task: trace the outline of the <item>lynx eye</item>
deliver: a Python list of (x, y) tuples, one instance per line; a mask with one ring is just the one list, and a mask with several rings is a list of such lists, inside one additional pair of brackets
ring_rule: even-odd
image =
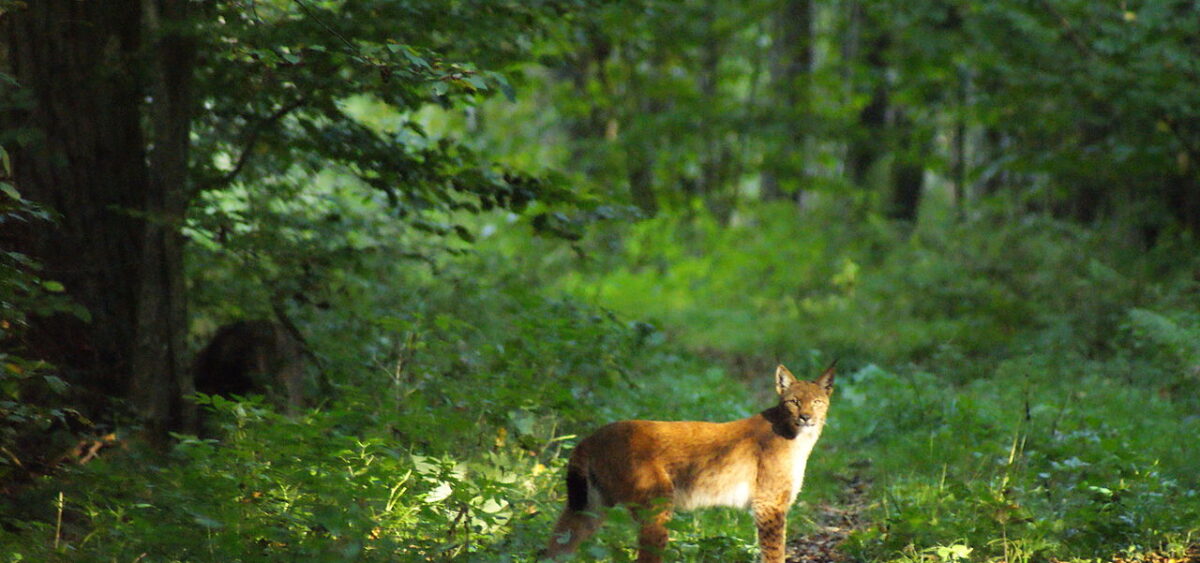
[(815, 406), (820, 406), (825, 405), (826, 401), (822, 399), (814, 399), (811, 403)]

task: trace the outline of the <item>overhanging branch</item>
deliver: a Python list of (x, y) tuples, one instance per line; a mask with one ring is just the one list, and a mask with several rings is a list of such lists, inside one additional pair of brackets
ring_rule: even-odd
[(307, 98), (300, 98), (290, 103), (281, 107), (269, 115), (248, 126), (247, 130), (243, 135), (245, 141), (233, 168), (228, 172), (202, 185), (198, 191), (202, 192), (227, 186), (234, 181), (247, 164), (258, 140), (264, 130), (290, 113), (301, 107), (307, 102)]

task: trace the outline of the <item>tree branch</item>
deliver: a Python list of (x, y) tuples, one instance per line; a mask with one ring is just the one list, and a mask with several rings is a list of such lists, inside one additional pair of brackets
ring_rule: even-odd
[(358, 48), (351, 42), (342, 35), (327, 24), (321, 19), (317, 17), (310, 7), (300, 0), (293, 0), (305, 13), (305, 14), (311, 18), (333, 35), (339, 39), (351, 49), (354, 54), (358, 55)]
[(1060, 12), (1047, 0), (1041, 0), (1042, 7), (1058, 19), (1065, 34), (1075, 45), (1078, 50), (1086, 57), (1096, 57), (1097, 53), (1084, 41), (1067, 18)]
[(250, 126), (243, 136), (246, 140), (239, 156), (235, 162), (234, 166), (229, 172), (202, 185), (197, 191), (202, 192), (226, 186), (234, 180), (247, 164), (254, 147), (262, 133), (268, 126), (278, 121), (293, 111), (301, 107), (307, 102), (307, 98), (300, 98), (284, 106)]

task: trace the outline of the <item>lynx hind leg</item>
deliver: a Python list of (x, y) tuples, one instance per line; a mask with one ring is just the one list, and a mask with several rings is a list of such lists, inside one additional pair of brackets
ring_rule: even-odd
[(573, 465), (568, 467), (566, 479), (568, 492), (568, 502), (554, 529), (548, 547), (539, 554), (539, 559), (547, 558), (552, 560), (575, 551), (582, 542), (595, 533), (602, 522), (602, 514), (597, 512), (599, 504), (592, 494), (583, 469)]
[(593, 535), (602, 523), (602, 513), (574, 510), (568, 506), (563, 512), (556, 525), (552, 534), (547, 548), (540, 553), (538, 559), (556, 560), (575, 551), (581, 543)]
[(641, 524), (638, 540), (638, 563), (660, 563), (669, 540), (667, 525), (673, 514), (673, 505), (674, 487), (669, 475), (664, 468), (657, 466), (641, 474), (644, 483), (648, 482), (654, 484), (642, 488), (637, 497), (629, 506), (635, 517)]
[(658, 499), (657, 501), (646, 504), (640, 509), (634, 508), (636, 517), (641, 523), (638, 539), (638, 563), (661, 563), (669, 539), (668, 530), (666, 525), (671, 518), (673, 513), (670, 503), (665, 499)]

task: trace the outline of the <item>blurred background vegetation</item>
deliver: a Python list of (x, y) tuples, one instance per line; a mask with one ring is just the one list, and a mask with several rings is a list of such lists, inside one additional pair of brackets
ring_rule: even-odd
[[(9, 561), (528, 561), (544, 543), (564, 497), (560, 470), (578, 436), (616, 418), (731, 420), (769, 406), (774, 363), (811, 375), (837, 357), (842, 368), (831, 419), (789, 522), (794, 539), (824, 528), (822, 509), (843, 507), (859, 520), (839, 551), (853, 561), (1104, 561), (1194, 557), (1200, 526), (1200, 267), (1196, 237), (1200, 224), (1200, 7), (1185, 1), (839, 0), (626, 0), (417, 0), (24, 1), (0, 0), (0, 241), (0, 507), (0, 553)], [(220, 325), (265, 318), (291, 329), (303, 343), (308, 407), (292, 417), (264, 396), (198, 396), (208, 431), (193, 426), (191, 360)], [(756, 558), (752, 521), (734, 510), (677, 516), (670, 550), (681, 561), (748, 561)], [(632, 560), (632, 524), (617, 512), (580, 559)], [(864, 499), (845, 498), (856, 483), (867, 483)]]

